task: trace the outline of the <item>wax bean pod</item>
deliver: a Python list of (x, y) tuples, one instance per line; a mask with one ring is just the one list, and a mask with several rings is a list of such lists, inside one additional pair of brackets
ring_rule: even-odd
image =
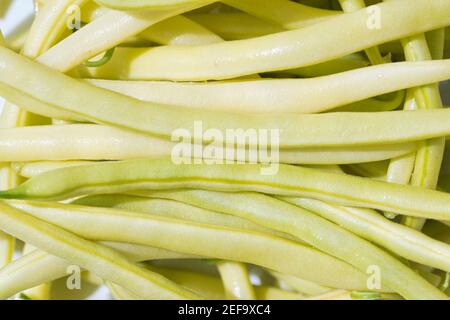
[[(32, 252), (22, 256), (0, 270), (0, 296), (4, 298), (33, 287), (59, 279), (65, 276), (71, 271), (70, 267), (71, 263), (63, 259), (40, 250), (36, 250)], [(132, 261), (145, 261), (157, 259), (178, 259), (195, 258), (195, 257), (180, 254), (157, 248), (132, 244), (111, 242), (102, 242), (101, 244), (111, 248), (127, 257)]]
[[(181, 285), (185, 286), (192, 290), (200, 293), (209, 299), (214, 300), (224, 300), (225, 298), (223, 286), (219, 278), (201, 273), (175, 269), (158, 267), (152, 269)], [(304, 299), (304, 296), (300, 294), (279, 289), (274, 287), (260, 286), (255, 286), (254, 289), (257, 300), (300, 300)], [(108, 287), (113, 289), (115, 294), (118, 294), (118, 299), (123, 300), (130, 300), (141, 299), (133, 295), (127, 290), (108, 282)]]
[[(195, 45), (213, 43), (224, 41), (220, 37), (201, 25), (188, 18), (181, 15), (178, 15), (155, 24), (140, 33), (137, 37), (141, 39), (145, 39), (154, 42), (167, 45)], [(111, 11), (109, 8), (99, 6), (94, 2), (90, 2), (81, 9), (81, 20), (85, 23), (89, 23)]]
[(40, 63), (61, 71), (68, 71), (85, 61), (103, 52), (116, 46), (129, 37), (138, 34), (154, 24), (166, 19), (205, 5), (215, 1), (201, 0), (197, 0), (190, 4), (182, 5), (169, 9), (154, 11), (147, 11), (130, 13), (112, 10), (106, 13), (102, 16), (68, 37), (37, 58)]
[[(122, 81), (88, 80), (88, 82), (100, 87), (134, 97), (141, 100), (158, 103), (210, 110), (232, 111), (244, 113), (318, 113), (383, 94), (444, 80), (450, 79), (450, 60), (444, 60), (419, 63), (396, 63), (374, 66), (311, 79), (295, 79), (261, 80), (203, 83), (187, 83), (147, 81)], [(127, 50), (142, 50), (140, 49), (123, 49)]]
[[(408, 0), (400, 0), (378, 4), (377, 7), (383, 19), (382, 28), (366, 27), (370, 18), (367, 12), (363, 10), (331, 18), (322, 22), (299, 29), (251, 39), (193, 47), (164, 47), (154, 48), (140, 58), (153, 63), (147, 63), (144, 71), (147, 79), (189, 81), (229, 79), (251, 74), (295, 68), (312, 65), (344, 56), (371, 47), (410, 35), (444, 27), (450, 24), (450, 4), (445, 0), (417, 0), (413, 7)], [(423, 19), (424, 16), (432, 17), (432, 19)], [(102, 72), (100, 67), (96, 72)], [(404, 10), (406, 5), (409, 10)], [(107, 64), (102, 68), (108, 68)]]
[[(184, 108), (144, 102), (83, 83), (23, 58), (8, 49), (0, 48), (0, 57), (4, 63), (0, 67), (0, 92), (4, 97), (37, 113), (55, 117), (69, 115), (100, 123), (104, 123), (160, 137), (170, 138), (179, 129), (193, 130), (196, 123), (201, 122), (202, 132), (212, 129), (220, 130), (225, 137), (217, 137), (217, 142), (226, 141), (231, 144), (235, 145), (235, 136), (226, 134), (226, 129), (239, 128), (245, 130), (280, 130), (279, 148), (289, 148), (311, 146), (337, 146), (387, 144), (425, 139), (450, 135), (450, 110), (429, 110), (409, 112), (351, 113), (337, 113), (305, 115), (286, 114), (256, 115), (248, 115), (237, 113), (200, 110), (194, 111)], [(65, 90), (68, 87), (72, 88), (69, 96)], [(250, 144), (255, 145), (261, 142), (251, 140)], [(397, 127), (402, 124), (402, 131)]]
[(296, 238), (279, 232), (275, 232), (270, 228), (266, 228), (246, 220), (230, 215), (203, 209), (185, 204), (181, 202), (164, 199), (150, 199), (147, 197), (141, 197), (126, 195), (119, 195), (106, 195), (90, 196), (79, 199), (71, 203), (77, 205), (97, 207), (112, 208), (120, 210), (142, 213), (146, 213), (152, 215), (206, 224), (211, 225), (227, 227), (270, 234), (280, 237), (290, 239), (294, 241), (300, 241)]
[[(55, 161), (70, 160), (124, 160), (141, 158), (168, 157), (172, 155), (178, 143), (141, 135), (107, 126), (83, 124), (73, 124), (69, 125), (24, 127), (11, 129), (0, 129), (0, 158), (6, 161), (32, 161), (51, 160)], [(418, 148), (416, 143), (404, 143), (400, 144), (371, 146), (308, 148), (280, 150), (279, 155), (279, 162), (298, 164), (339, 164), (354, 163), (383, 160), (403, 155), (414, 151)], [(27, 177), (54, 168), (60, 167), (57, 163), (49, 166), (45, 164), (33, 163), (24, 166), (23, 174)], [(217, 154), (217, 160), (238, 160), (238, 152), (241, 148), (226, 148), (218, 148), (224, 151)], [(198, 157), (192, 151), (194, 145), (186, 145), (193, 158), (215, 159), (214, 156), (202, 152)], [(235, 150), (234, 154), (226, 151)]]
[(201, 2), (201, 0), (124, 0), (95, 0), (100, 4), (104, 6), (116, 9), (123, 10), (155, 10), (166, 9), (176, 7), (183, 5), (190, 5), (195, 4)]
[(450, 246), (444, 243), (435, 240), (421, 233), (388, 220), (374, 211), (336, 206), (331, 205), (320, 201), (309, 199), (294, 199), (289, 201), (313, 212), (317, 213), (323, 217), (340, 225), (350, 231), (362, 237), (380, 245), (388, 249), (392, 252), (410, 260), (442, 270), (450, 270)]
[[(245, 193), (227, 193), (209, 192), (193, 190), (189, 191), (162, 192), (155, 195), (174, 199), (220, 212), (235, 215), (265, 226), (270, 226), (276, 230), (290, 234), (329, 254), (333, 255), (353, 265), (363, 272), (376, 265), (381, 271), (383, 284), (408, 299), (417, 299), (421, 296), (429, 295), (436, 297), (445, 298), (440, 292), (409, 268), (386, 252), (366, 241), (315, 215), (311, 211), (299, 210), (292, 205), (284, 204), (278, 200), (264, 195)], [(447, 269), (450, 261), (450, 255), (446, 260)], [(444, 249), (449, 250), (447, 245), (440, 245)], [(441, 251), (436, 255), (442, 255)]]
[(248, 164), (230, 165), (202, 165), (194, 164), (176, 165), (169, 159), (147, 159), (95, 164), (64, 168), (48, 172), (30, 179), (17, 188), (0, 192), (0, 197), (20, 199), (66, 199), (80, 195), (124, 192), (184, 188), (196, 188), (220, 191), (254, 191), (284, 196), (307, 197), (334, 202), (345, 205), (365, 207), (442, 220), (450, 220), (450, 194), (421, 188), (386, 183), (365, 178), (326, 172), (320, 170), (280, 164), (275, 175), (263, 175), (261, 170), (265, 166)]
[(226, 260), (245, 262), (263, 266), (278, 271), (295, 275), (322, 284), (338, 288), (365, 287), (366, 276), (348, 264), (314, 249), (295, 242), (256, 232), (208, 225), (117, 210), (101, 208), (97, 208), (49, 203), (26, 203), (14, 202), (13, 206), (23, 209), (30, 214), (43, 219), (92, 240), (107, 240), (148, 245), (186, 254), (203, 256)]
[(240, 12), (224, 12), (212, 15), (199, 13), (189, 15), (189, 18), (204, 26), (221, 37), (226, 40), (240, 40), (252, 38), (285, 31), (285, 29), (272, 23), (268, 23), (251, 15)]
[(296, 29), (304, 27), (308, 25), (320, 22), (341, 14), (340, 12), (336, 11), (320, 9), (286, 0), (249, 0), (245, 1), (235, 0), (223, 0), (228, 5), (270, 22), (275, 23), (287, 29)]
[(167, 299), (194, 299), (199, 297), (194, 294), (176, 285), (165, 278), (131, 263), (122, 256), (107, 248), (76, 236), (71, 233), (28, 215), (21, 211), (2, 203), (0, 213), (0, 228), (5, 231), (31, 244), (35, 245), (72, 263), (93, 271), (102, 278), (113, 281), (141, 296), (151, 298), (157, 296)]
[(226, 297), (230, 300), (255, 300), (256, 298), (255, 291), (250, 281), (250, 278), (247, 267), (245, 264), (234, 262), (225, 261), (221, 261), (217, 263), (217, 268), (219, 272), (223, 282), (225, 290)]

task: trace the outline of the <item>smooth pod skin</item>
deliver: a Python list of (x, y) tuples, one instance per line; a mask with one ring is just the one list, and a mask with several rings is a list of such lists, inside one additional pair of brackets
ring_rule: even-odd
[[(70, 160), (128, 160), (141, 158), (170, 157), (177, 143), (154, 137), (141, 135), (107, 126), (86, 124), (69, 124), (71, 125), (22, 127), (11, 129), (0, 129), (0, 158), (6, 161), (32, 161), (51, 160), (55, 161)], [(417, 143), (403, 143), (376, 146), (372, 146), (308, 148), (280, 150), (278, 159), (281, 163), (304, 164), (338, 164), (368, 162), (388, 159), (412, 152), (418, 148)], [(31, 163), (25, 167), (36, 167), (30, 171), (38, 173), (50, 167)], [(226, 156), (230, 160), (236, 160), (237, 152), (232, 156)], [(230, 148), (222, 148), (225, 156)], [(209, 158), (208, 155), (202, 153), (202, 158)], [(58, 168), (57, 162), (54, 168)], [(24, 176), (30, 175), (26, 172)]]
[(364, 238), (376, 243), (409, 260), (443, 270), (450, 271), (450, 246), (415, 230), (393, 222), (385, 218), (373, 210), (338, 206), (329, 204), (316, 200), (301, 198), (296, 199), (289, 199), (289, 202), (318, 214), (324, 218), (329, 220)]
[[(217, 129), (225, 136), (226, 129), (239, 128), (245, 130), (281, 130), (279, 148), (287, 148), (314, 146), (340, 146), (386, 144), (419, 140), (450, 135), (450, 110), (427, 110), (410, 112), (348, 113), (334, 113), (305, 115), (289, 114), (254, 115), (226, 112), (199, 110), (194, 112), (190, 109), (140, 101), (87, 84), (59, 73), (46, 67), (26, 59), (5, 48), (0, 48), (0, 56), (3, 62), (0, 67), (0, 93), (9, 100), (33, 112), (62, 119), (80, 117), (90, 121), (116, 126), (167, 139), (171, 137), (175, 130), (182, 129), (192, 130), (196, 122), (201, 121), (203, 130)], [(224, 141), (235, 144), (235, 137), (220, 137), (217, 142)], [(66, 87), (71, 87), (71, 95), (67, 94)], [(402, 124), (402, 131), (397, 127)], [(403, 2), (399, 0), (392, 3)]]
[(224, 287), (225, 295), (229, 300), (256, 300), (256, 296), (255, 291), (250, 281), (250, 277), (247, 266), (241, 263), (226, 261), (222, 261), (217, 263), (217, 268), (219, 272), (223, 282)]
[[(143, 57), (148, 53), (155, 48), (147, 46), (148, 47), (136, 48), (118, 47), (114, 55), (107, 65), (95, 69), (81, 66), (77, 69), (84, 78), (123, 80), (158, 80), (153, 78), (147, 67), (148, 61)], [(316, 64), (293, 69), (272, 71), (264, 72), (268, 75), (286, 75), (302, 77), (314, 77), (327, 75), (365, 67), (369, 65), (368, 61), (357, 54), (346, 55), (346, 56)], [(126, 70), (120, 60), (125, 60), (129, 62)], [(240, 78), (250, 77), (250, 75)]]
[(190, 19), (182, 15), (180, 15), (160, 22), (145, 30), (138, 35), (141, 38), (165, 45), (175, 45), (186, 46), (201, 45), (221, 42), (225, 41), (220, 37), (206, 28)]
[(57, 43), (67, 30), (67, 21), (71, 13), (70, 9), (83, 6), (89, 1), (87, 0), (49, 0), (43, 8), (40, 9), (38, 14), (33, 22), (22, 49), (22, 54), (30, 58), (34, 59)]
[(167, 279), (157, 274), (131, 263), (121, 255), (112, 250), (81, 238), (65, 230), (35, 218), (5, 204), (0, 203), (1, 229), (28, 243), (32, 244), (73, 263), (94, 272), (101, 277), (115, 282), (129, 289), (144, 298), (152, 298), (156, 296), (167, 299), (198, 299), (198, 296), (178, 286)]
[[(282, 232), (288, 233), (301, 239), (314, 247), (339, 258), (353, 265), (363, 272), (372, 266), (378, 266), (383, 274), (382, 278), (383, 284), (408, 299), (417, 299), (426, 295), (444, 298), (439, 291), (391, 255), (366, 241), (324, 219), (317, 216), (310, 211), (300, 210), (294, 206), (268, 196), (254, 193), (224, 193), (196, 190), (188, 191), (161, 192), (155, 193), (154, 197), (160, 197), (173, 199), (220, 212), (238, 216)], [(450, 256), (447, 252), (446, 264), (449, 268)]]
[(198, 3), (205, 2), (201, 0), (94, 0), (98, 3), (104, 6), (120, 10), (149, 10), (168, 9), (176, 7), (183, 5), (190, 5)]
[(144, 159), (70, 167), (51, 171), (32, 178), (15, 189), (0, 192), (0, 198), (19, 199), (69, 199), (80, 195), (169, 189), (194, 188), (218, 191), (252, 191), (284, 196), (309, 197), (345, 205), (378, 209), (397, 213), (450, 221), (450, 195), (446, 193), (414, 187), (387, 183), (370, 179), (336, 173), (324, 172), (320, 170), (281, 164), (277, 173), (273, 175), (261, 175), (261, 165), (244, 164), (236, 165), (206, 165), (190, 164), (176, 165), (169, 159)]
[[(51, 282), (66, 276), (71, 263), (58, 257), (37, 249), (18, 258), (4, 268), (0, 269), (0, 297), (5, 298), (12, 296), (17, 293), (43, 284)], [(144, 261), (161, 259), (165, 260), (176, 259), (192, 259), (197, 257), (184, 255), (157, 248), (124, 243), (106, 242), (99, 243), (113, 249), (125, 256), (132, 261)]]
[(300, 28), (323, 21), (341, 14), (339, 11), (327, 10), (316, 8), (299, 3), (295, 3), (291, 1), (283, 0), (247, 0), (243, 1), (239, 0), (224, 0), (223, 2), (228, 5), (250, 14), (259, 18), (282, 26), (286, 29), (296, 29)]
[(262, 233), (209, 225), (168, 218), (158, 217), (146, 214), (109, 209), (49, 203), (29, 203), (10, 202), (15, 207), (24, 210), (31, 215), (57, 225), (87, 239), (99, 241), (110, 241), (127, 242), (150, 246), (181, 253), (218, 259), (245, 262), (276, 270), (280, 272), (291, 274), (331, 287), (360, 288), (366, 285), (366, 275), (355, 268), (344, 262), (303, 244)]
[(300, 241), (298, 238), (290, 237), (286, 234), (275, 232), (272, 229), (263, 227), (250, 221), (233, 216), (196, 207), (178, 201), (174, 201), (166, 199), (153, 199), (146, 197), (141, 197), (129, 195), (116, 195), (107, 195), (89, 196), (76, 200), (71, 204), (86, 206), (109, 208), (133, 212), (144, 213), (159, 216), (182, 220), (206, 224), (258, 232), (270, 234), (296, 241)]
[[(382, 17), (381, 28), (368, 25), (371, 17), (369, 13), (363, 10), (331, 18), (319, 23), (298, 29), (251, 39), (191, 47), (174, 47), (170, 46), (154, 48), (139, 58), (148, 62), (144, 71), (147, 79), (185, 81), (224, 80), (257, 73), (290, 69), (308, 66), (335, 59), (374, 46), (411, 35), (444, 27), (450, 24), (450, 3), (445, 0), (416, 0), (412, 7), (409, 0), (397, 0), (376, 5)], [(101, 73), (102, 68), (110, 68), (106, 65), (93, 71)]]
[[(167, 45), (194, 45), (214, 43), (224, 41), (221, 37), (200, 24), (183, 15), (179, 15), (164, 20), (149, 27), (139, 34), (137, 36), (138, 38), (148, 40), (157, 43)], [(81, 12), (81, 18), (84, 23), (89, 23), (108, 13), (110, 9), (96, 5), (94, 2), (90, 2), (84, 6)]]
[(213, 15), (200, 13), (190, 14), (188, 18), (202, 25), (221, 37), (226, 40), (240, 40), (252, 38), (285, 31), (285, 29), (273, 23), (268, 23), (248, 14), (240, 12), (226, 12), (222, 13), (218, 13)]
[[(152, 267), (153, 270), (165, 276), (179, 284), (184, 286), (195, 292), (199, 292), (210, 300), (223, 300), (226, 298), (224, 294), (224, 287), (221, 281), (218, 277), (213, 276), (202, 273), (175, 269), (170, 268)], [(260, 286), (254, 286), (255, 295), (257, 300), (304, 300), (304, 295), (297, 293), (278, 289), (274, 287)], [(114, 292), (119, 294), (119, 300), (134, 300), (137, 298), (124, 289), (117, 286), (118, 285), (110, 284), (114, 286)]]
[(136, 35), (153, 25), (168, 18), (172, 17), (208, 4), (215, 1), (202, 0), (194, 3), (158, 11), (126, 12), (112, 10), (105, 13), (105, 14), (63, 40), (41, 55), (36, 59), (40, 63), (49, 66), (54, 69), (64, 72), (68, 71), (89, 59), (101, 53), (118, 45), (129, 37)]
[(450, 60), (443, 60), (418, 63), (394, 63), (369, 67), (321, 77), (305, 79), (248, 80), (225, 82), (201, 83), (187, 83), (148, 81), (124, 81), (86, 80), (91, 84), (137, 98), (141, 100), (171, 105), (185, 106), (191, 108), (249, 113), (318, 113), (383, 94), (444, 80), (450, 79)]
[[(424, 141), (417, 152), (414, 170), (411, 176), (411, 184), (416, 186), (428, 188), (432, 189), (436, 189), (445, 150), (445, 137)], [(445, 29), (431, 31), (430, 34), (435, 35), (434, 38), (429, 40), (430, 46), (424, 34), (418, 35), (402, 40), (406, 59), (410, 61), (417, 61), (438, 59), (444, 56), (443, 48), (445, 40)], [(418, 109), (430, 109), (443, 108), (443, 104), (439, 88), (439, 84), (437, 83), (425, 86), (411, 89), (414, 93), (416, 105)], [(420, 230), (424, 225), (427, 220), (414, 218), (404, 217), (402, 222), (408, 226)], [(431, 47), (437, 45), (440, 49), (431, 51)]]

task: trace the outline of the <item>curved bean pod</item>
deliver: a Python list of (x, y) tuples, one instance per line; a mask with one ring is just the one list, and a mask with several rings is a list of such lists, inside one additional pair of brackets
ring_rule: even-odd
[[(366, 7), (364, 0), (339, 0), (340, 5), (344, 12), (348, 13), (355, 12), (359, 10), (365, 9)], [(381, 54), (379, 47), (375, 46), (370, 48), (365, 49), (365, 52), (372, 64), (382, 64), (388, 62), (390, 62), (390, 59), (384, 59), (382, 55)]]
[[(223, 41), (219, 36), (205, 28), (200, 24), (182, 15), (178, 15), (155, 24), (143, 31), (137, 36), (140, 38), (167, 45), (194, 45), (214, 43)], [(91, 2), (82, 8), (81, 16), (82, 22), (89, 23), (111, 11), (108, 8), (96, 6), (95, 2)]]
[(78, 65), (102, 52), (112, 48), (116, 46), (129, 37), (136, 35), (143, 31), (152, 25), (163, 20), (180, 14), (213, 2), (213, 0), (196, 0), (195, 3), (164, 10), (136, 12), (130, 13), (111, 10), (78, 31), (74, 33), (38, 57), (37, 61), (54, 69), (65, 72), (70, 70)]
[(450, 246), (446, 244), (431, 238), (422, 233), (412, 229), (390, 221), (385, 218), (373, 210), (350, 208), (332, 205), (328, 204), (324, 202), (310, 199), (290, 199), (289, 202), (316, 213), (325, 218), (362, 237), (386, 248), (392, 252), (409, 260), (433, 267), (441, 270), (450, 271)]
[(94, 272), (102, 278), (113, 281), (118, 284), (145, 298), (151, 298), (156, 296), (167, 299), (197, 299), (196, 295), (180, 287), (163, 277), (131, 263), (122, 256), (107, 248), (76, 236), (71, 233), (28, 215), (3, 203), (0, 203), (0, 228), (18, 238), (69, 261)]
[[(62, 119), (66, 116), (79, 117), (95, 122), (113, 125), (156, 136), (168, 138), (179, 128), (192, 129), (196, 122), (201, 120), (204, 131), (213, 128), (222, 132), (232, 128), (259, 130), (277, 129), (281, 130), (279, 148), (289, 148), (311, 146), (337, 146), (385, 144), (419, 140), (450, 135), (450, 110), (428, 110), (409, 112), (352, 113), (306, 114), (298, 115), (292, 114), (250, 115), (226, 112), (199, 110), (193, 111), (186, 108), (143, 102), (84, 83), (66, 76), (39, 64), (30, 61), (5, 48), (0, 48), (0, 56), (3, 62), (0, 66), (0, 92), (5, 98), (34, 112)], [(235, 136), (223, 138), (234, 146)], [(68, 95), (65, 89), (69, 87), (72, 94)], [(398, 123), (406, 126), (399, 131)], [(398, 0), (391, 3), (398, 3), (404, 0)]]
[[(36, 217), (41, 218), (89, 239), (96, 240), (126, 241), (132, 243), (147, 245), (181, 253), (249, 263), (266, 267), (277, 271), (295, 275), (322, 284), (336, 288), (365, 287), (366, 276), (350, 265), (335, 258), (299, 243), (260, 233), (183, 221), (111, 209), (87, 207), (49, 203), (28, 203), (13, 202), (12, 205), (23, 210)], [(102, 228), (97, 228), (100, 223)]]
[(223, 42), (223, 39), (218, 36), (201, 25), (186, 17), (180, 15), (160, 22), (141, 32), (138, 36), (144, 39), (167, 45), (191, 46), (194, 45), (202, 45), (214, 43)]
[(204, 26), (221, 37), (226, 40), (240, 40), (252, 38), (285, 31), (285, 29), (272, 23), (268, 23), (248, 14), (240, 12), (222, 12), (224, 13), (208, 14), (197, 13), (188, 15), (190, 19)]
[(79, 161), (73, 160), (75, 161), (53, 161), (31, 162), (30, 163), (24, 162), (15, 162), (11, 164), (11, 168), (18, 174), (22, 177), (27, 178), (49, 171), (61, 168), (74, 166), (78, 166), (88, 164), (92, 164), (92, 161), (83, 161), (79, 160)]
[[(229, 79), (252, 74), (303, 67), (335, 59), (374, 46), (410, 35), (443, 27), (450, 24), (450, 3), (445, 0), (416, 0), (414, 6), (410, 6), (409, 0), (400, 0), (383, 3), (377, 5), (383, 18), (383, 27), (379, 29), (367, 27), (368, 19), (368, 13), (364, 10), (335, 17), (301, 29), (293, 30), (251, 39), (191, 47), (162, 47), (154, 48), (138, 58), (143, 62), (142, 71), (146, 79), (186, 81), (216, 80)], [(96, 74), (111, 67), (107, 65), (93, 70)], [(127, 74), (128, 66), (123, 65), (123, 74)], [(433, 19), (422, 19), (425, 15)], [(406, 5), (409, 10), (404, 10)]]
[(154, 190), (188, 188), (196, 188), (220, 191), (253, 191), (284, 196), (307, 197), (333, 202), (345, 205), (365, 207), (435, 219), (450, 220), (450, 194), (421, 188), (386, 183), (365, 178), (326, 172), (320, 170), (280, 164), (277, 175), (261, 175), (261, 165), (242, 164), (238, 165), (176, 165), (169, 159), (145, 159), (87, 165), (59, 169), (36, 176), (14, 189), (0, 192), (0, 198), (29, 199), (66, 199), (80, 195), (108, 193), (117, 193), (140, 190)]
[(54, 45), (64, 33), (70, 31), (66, 26), (71, 13), (69, 9), (75, 7), (81, 6), (88, 2), (87, 0), (52, 0), (47, 2), (45, 7), (40, 9), (38, 14), (31, 27), (26, 40), (22, 49), (23, 54), (28, 57), (34, 59)]
[[(169, 268), (156, 268), (152, 267), (153, 270), (167, 277), (175, 282), (203, 295), (211, 300), (224, 300), (225, 298), (223, 286), (219, 278), (212, 276), (195, 272), (180, 270)], [(274, 287), (260, 286), (255, 286), (254, 289), (257, 300), (300, 300), (304, 299), (304, 296), (300, 294), (282, 290)], [(113, 286), (113, 291), (120, 296), (119, 300), (134, 300), (138, 297), (132, 295), (129, 291), (111, 283), (108, 283), (109, 287)]]
[(278, 24), (286, 29), (296, 29), (304, 27), (308, 25), (320, 22), (336, 16), (340, 15), (340, 12), (336, 11), (320, 9), (286, 0), (248, 0), (244, 1), (238, 0), (224, 0), (223, 2), (228, 5), (267, 21)]
[[(0, 270), (0, 297), (5, 298), (33, 287), (59, 279), (67, 275), (68, 267), (72, 264), (65, 260), (40, 250), (36, 250), (28, 254), (22, 256)], [(133, 261), (145, 261), (157, 259), (178, 259), (193, 258), (192, 256), (188, 256), (156, 248), (125, 243), (103, 242), (101, 244), (111, 248)]]
[[(5, 161), (76, 160), (125, 160), (141, 158), (164, 157), (169, 157), (172, 153), (177, 144), (166, 140), (141, 135), (107, 126), (84, 124), (70, 124), (72, 125), (49, 126), (37, 126), (8, 129), (0, 129), (0, 158)], [(371, 146), (307, 148), (280, 150), (279, 161), (283, 163), (304, 164), (341, 164), (385, 160), (415, 151), (417, 147), (417, 143), (404, 143), (375, 146)], [(54, 165), (38, 164), (32, 164), (25, 165), (24, 176), (34, 175), (47, 170), (47, 168), (59, 168), (58, 162)], [(237, 156), (237, 151), (234, 156), (228, 155), (226, 159), (235, 160)], [(225, 156), (230, 148), (223, 148)], [(205, 154), (204, 158), (211, 158)], [(29, 168), (30, 174), (26, 172)]]
[(225, 296), (230, 300), (255, 300), (256, 296), (255, 291), (250, 281), (250, 277), (247, 266), (241, 263), (225, 261), (221, 261), (217, 263), (217, 268), (220, 274), (225, 290)]
[[(434, 189), (436, 188), (445, 150), (445, 138), (438, 138), (436, 139), (424, 141), (417, 152), (414, 170), (411, 176), (411, 184), (416, 186)], [(435, 42), (439, 42), (438, 46), (443, 49), (439, 52), (434, 52), (437, 56), (433, 57), (424, 34), (418, 35), (402, 40), (406, 59), (412, 61), (417, 61), (438, 59), (443, 57), (444, 34), (444, 29), (431, 32), (441, 35), (431, 41), (431, 43)], [(418, 109), (428, 109), (443, 108), (443, 104), (439, 88), (439, 84), (437, 83), (412, 89)], [(426, 220), (413, 217), (403, 217), (403, 223), (408, 226), (420, 230), (424, 225)]]
[(325, 287), (309, 281), (292, 276), (271, 271), (270, 274), (276, 279), (280, 286), (287, 285), (291, 289), (295, 290), (295, 291), (308, 296), (312, 296), (322, 294), (329, 292), (333, 290), (332, 288)]
[[(142, 197), (127, 195), (102, 195), (85, 197), (72, 202), (72, 204), (86, 206), (109, 208), (140, 213), (145, 213), (154, 216), (158, 216), (206, 224), (210, 225), (227, 227), (270, 234), (285, 238), (290, 238), (287, 234), (276, 232), (269, 228), (262, 227), (247, 220), (230, 215), (203, 209), (185, 204), (181, 202), (164, 199), (151, 199), (147, 197)], [(290, 237), (291, 240), (298, 241), (297, 239)]]
[(190, 5), (202, 2), (202, 0), (97, 0), (95, 1), (104, 6), (120, 10), (155, 10), (168, 9), (184, 5)]
[[(110, 90), (131, 96), (138, 99), (158, 103), (204, 109), (248, 113), (318, 113), (383, 94), (444, 80), (450, 79), (450, 60), (443, 60), (420, 63), (392, 63), (354, 70), (322, 77), (307, 79), (246, 80), (227, 82), (199, 83), (188, 83), (166, 82), (87, 80), (91, 84)], [(139, 49), (124, 49), (128, 50), (141, 50)]]
[[(416, 299), (423, 298), (427, 295), (444, 298), (439, 291), (409, 268), (386, 252), (349, 232), (315, 215), (311, 211), (299, 210), (290, 204), (286, 205), (278, 200), (264, 195), (245, 193), (226, 193), (195, 191), (162, 192), (155, 195), (174, 199), (220, 212), (235, 215), (288, 234), (295, 236), (321, 250), (353, 265), (364, 273), (371, 266), (378, 266), (382, 272), (382, 278), (383, 284), (408, 299)], [(446, 262), (448, 268), (449, 257)]]

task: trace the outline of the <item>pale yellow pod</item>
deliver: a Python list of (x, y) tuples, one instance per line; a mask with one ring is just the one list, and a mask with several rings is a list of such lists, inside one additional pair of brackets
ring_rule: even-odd
[[(295, 275), (329, 286), (340, 288), (364, 288), (366, 284), (366, 275), (347, 263), (300, 243), (253, 231), (248, 231), (232, 228), (215, 226), (125, 211), (110, 209), (37, 202), (32, 203), (10, 202), (14, 207), (24, 210), (33, 216), (71, 231), (83, 237), (93, 240), (107, 240), (140, 244), (188, 254), (226, 260), (239, 261), (258, 265), (278, 271)], [(102, 227), (98, 228), (99, 223)]]
[[(10, 233), (21, 240), (41, 248), (49, 253), (57, 255), (73, 264), (92, 271), (101, 277), (115, 282), (129, 289), (136, 294), (146, 298), (160, 297), (166, 299), (199, 299), (200, 297), (159, 275), (128, 261), (124, 256), (106, 247), (84, 239), (62, 229), (31, 216), (4, 203), (1, 203), (0, 218), (0, 228)], [(8, 298), (8, 292), (2, 285), (0, 292), (1, 298)], [(9, 278), (6, 274), (1, 278)]]
[[(4, 297), (8, 297), (18, 292), (46, 283), (59, 279), (73, 272), (71, 268), (70, 262), (40, 250), (36, 250), (18, 258), (4, 268), (0, 270), (0, 296)], [(103, 242), (102, 244), (113, 249), (126, 256), (133, 261), (143, 261), (163, 259), (184, 259), (188, 258), (192, 259), (196, 257), (181, 254), (161, 249), (144, 246), (125, 243), (107, 242)]]
[(129, 37), (136, 35), (152, 25), (163, 20), (205, 5), (214, 1), (211, 0), (203, 0), (194, 4), (186, 5), (171, 9), (155, 11), (147, 11), (130, 13), (112, 10), (90, 23), (86, 26), (71, 35), (40, 56), (37, 60), (41, 63), (61, 71), (68, 71), (83, 62), (106, 50), (116, 46)]
[[(5, 129), (0, 129), (0, 157), (6, 161), (22, 162), (27, 161), (102, 160), (121, 160), (158, 157), (170, 157), (179, 143), (143, 135), (107, 126), (87, 124), (70, 124), (72, 125), (48, 126), (39, 126)], [(303, 148), (288, 150), (280, 150), (279, 161), (283, 163), (306, 164), (337, 164), (354, 163), (383, 160), (399, 156), (414, 151), (417, 147), (417, 143), (402, 143), (385, 145), (345, 147), (321, 147)], [(54, 169), (70, 165), (71, 163), (49, 162), (45, 163), (31, 163), (16, 167), (23, 177), (30, 177)], [(226, 157), (230, 160), (237, 158), (237, 153), (233, 156)], [(206, 154), (204, 159), (210, 159)], [(72, 164), (82, 164), (77, 161)], [(185, 146), (191, 148), (191, 144)]]
[[(412, 7), (409, 0), (398, 0), (376, 5), (383, 22), (379, 25), (371, 25), (370, 13), (363, 10), (331, 18), (322, 22), (298, 29), (251, 39), (193, 47), (156, 47), (140, 57), (141, 65), (145, 66), (145, 76), (149, 79), (187, 81), (195, 81), (228, 79), (251, 74), (295, 68), (312, 65), (331, 60), (377, 45), (401, 38), (413, 34), (440, 28), (450, 24), (450, 3), (445, 0), (416, 0)], [(107, 69), (108, 65), (96, 69), (94, 73), (100, 73), (102, 69)], [(425, 15), (431, 18), (422, 19)]]
[[(99, 87), (121, 93), (144, 101), (209, 110), (216, 110), (247, 113), (318, 113), (373, 97), (396, 91), (431, 83), (450, 79), (450, 60), (442, 60), (416, 63), (406, 62), (388, 64), (369, 67), (326, 76), (306, 79), (280, 79), (248, 80), (200, 83), (186, 83), (163, 81), (116, 81), (85, 79), (90, 83)], [(139, 61), (132, 58), (133, 63), (127, 66), (130, 78), (145, 78)], [(121, 51), (130, 52), (131, 57), (137, 56), (135, 52), (144, 52), (149, 49), (126, 48), (118, 51), (117, 59), (110, 62), (109, 66), (113, 69), (122, 61)], [(136, 76), (131, 75), (135, 70)]]

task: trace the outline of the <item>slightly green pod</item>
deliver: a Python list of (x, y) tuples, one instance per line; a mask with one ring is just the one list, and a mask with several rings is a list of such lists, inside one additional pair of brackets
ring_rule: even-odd
[(272, 175), (262, 175), (264, 165), (240, 164), (219, 165), (175, 164), (169, 159), (148, 159), (101, 163), (53, 170), (32, 178), (15, 189), (0, 192), (0, 198), (19, 199), (66, 199), (88, 194), (115, 193), (169, 189), (192, 188), (220, 191), (253, 191), (283, 196), (307, 197), (334, 202), (339, 204), (372, 208), (398, 213), (443, 220), (450, 220), (450, 194), (416, 187), (392, 184), (371, 179), (321, 171), (316, 169), (280, 164), (276, 173)]

